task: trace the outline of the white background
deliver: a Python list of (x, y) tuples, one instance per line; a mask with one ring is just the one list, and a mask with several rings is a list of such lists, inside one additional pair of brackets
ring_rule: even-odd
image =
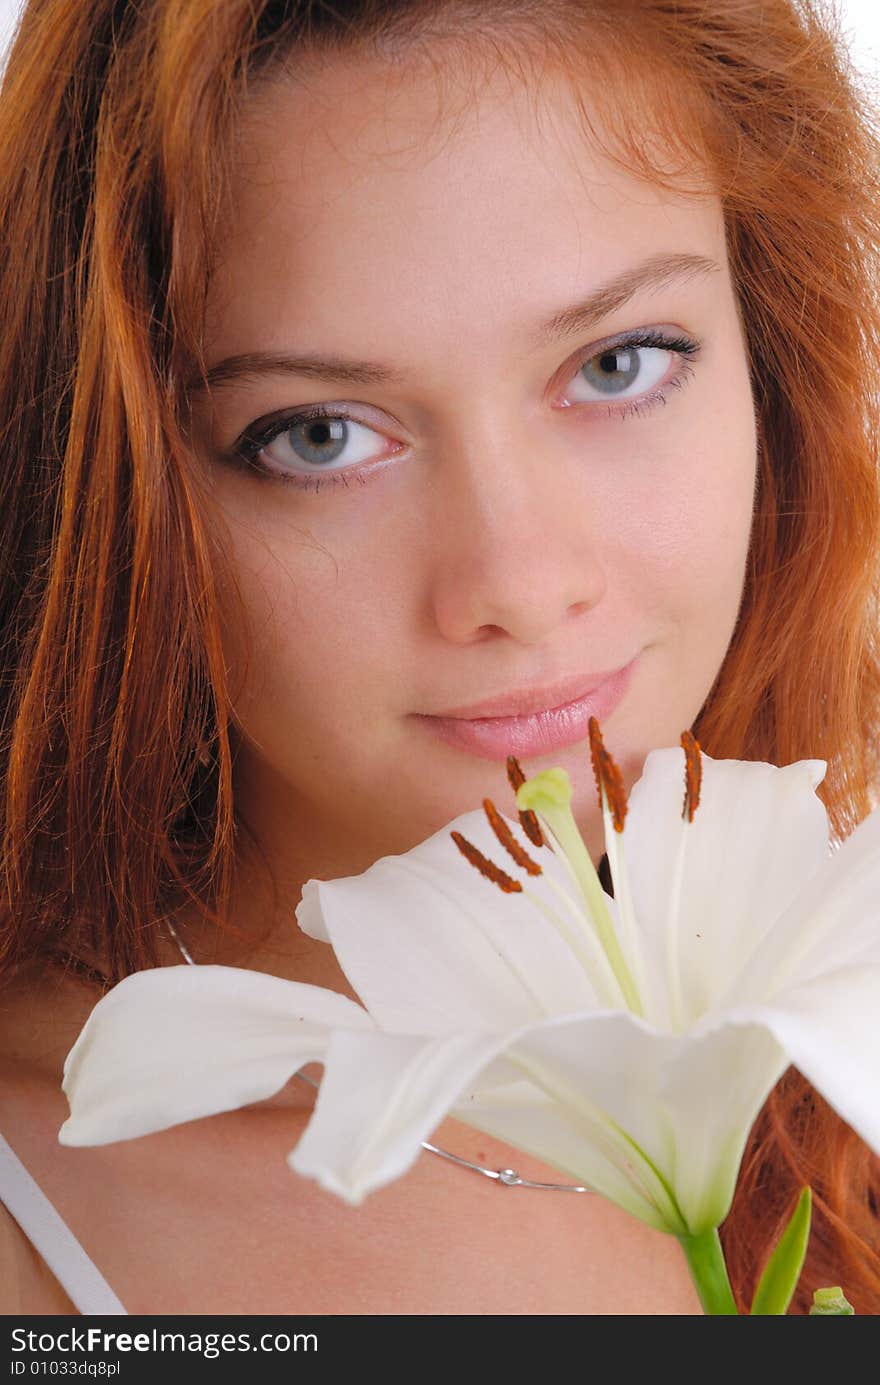
[[(880, 67), (880, 3), (876, 0), (837, 0), (837, 7), (843, 16), (845, 31), (856, 61), (859, 65), (876, 74)], [(22, 7), (22, 0), (0, 0), (0, 64)], [(69, 4), (77, 4), (81, 0), (69, 0)]]

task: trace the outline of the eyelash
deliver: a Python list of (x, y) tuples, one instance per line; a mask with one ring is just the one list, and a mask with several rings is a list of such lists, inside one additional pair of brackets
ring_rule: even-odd
[[(328, 409), (324, 404), (305, 407), (273, 420), (258, 431), (248, 427), (231, 450), (230, 459), (242, 464), (263, 480), (279, 481), (317, 494), (326, 484), (349, 486), (352, 477), (366, 485), (366, 479), (355, 464), (341, 471), (315, 474), (276, 471), (258, 462), (259, 453), (275, 439), (296, 425), (312, 421), (348, 420), (369, 427), (344, 409)], [(635, 331), (584, 356), (577, 365), (574, 374), (590, 361), (604, 354), (640, 348), (658, 348), (681, 356), (682, 364), (676, 376), (646, 395), (621, 401), (623, 407), (606, 407), (606, 416), (623, 421), (632, 416), (642, 416), (659, 405), (667, 403), (669, 391), (682, 387), (693, 374), (693, 362), (699, 355), (702, 343), (683, 335), (673, 336), (654, 329)], [(573, 407), (584, 407), (589, 401), (578, 401)]]

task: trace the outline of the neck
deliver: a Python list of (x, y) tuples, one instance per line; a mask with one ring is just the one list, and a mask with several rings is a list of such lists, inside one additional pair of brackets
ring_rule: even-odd
[[(288, 874), (272, 881), (267, 871), (242, 863), (235, 876), (227, 914), (229, 926), (221, 928), (203, 919), (193, 907), (180, 911), (172, 917), (178, 935), (196, 963), (236, 966), (330, 989), (357, 1000), (330, 946), (311, 938), (299, 929), (294, 913), (307, 875), (300, 879)], [(163, 964), (179, 964), (184, 960), (173, 939), (165, 933), (162, 955)]]

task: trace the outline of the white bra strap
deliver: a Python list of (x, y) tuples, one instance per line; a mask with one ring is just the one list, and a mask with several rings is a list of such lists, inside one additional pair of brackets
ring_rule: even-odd
[(83, 1316), (127, 1315), (127, 1311), (53, 1205), (0, 1133), (0, 1198)]

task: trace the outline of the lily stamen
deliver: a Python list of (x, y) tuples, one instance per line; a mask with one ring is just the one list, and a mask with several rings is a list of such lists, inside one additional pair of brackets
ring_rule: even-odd
[[(544, 915), (568, 945), (588, 976), (598, 996), (611, 1005), (625, 1004), (625, 998), (596, 938), (582, 927), (583, 920), (576, 904), (551, 876), (544, 876), (547, 883), (566, 906), (574, 919), (575, 927), (539, 896), (534, 894), (508, 875), (458, 831), (449, 833), (463, 855), (486, 879), (495, 884), (505, 893), (523, 893)], [(487, 816), (497, 835), (503, 840), (489, 812), (495, 813), (502, 831), (510, 832), (490, 801), (485, 800), (484, 809), (488, 803)], [(536, 863), (530, 862), (533, 874), (545, 874)], [(511, 837), (514, 847), (521, 851), (515, 840)], [(528, 990), (527, 977), (521, 977)]]
[(540, 865), (532, 859), (522, 846), (517, 842), (504, 819), (489, 799), (483, 799), (483, 807), (490, 825), (496, 837), (517, 865), (526, 870), (529, 875), (536, 876), (543, 873)]
[(626, 865), (623, 832), (628, 809), (628, 801), (621, 770), (611, 754), (605, 747), (598, 720), (591, 716), (588, 724), (591, 758), (605, 830), (606, 852), (618, 909), (618, 924), (621, 944), (630, 966), (642, 1007), (641, 1014), (651, 1014), (653, 1006)]
[(680, 743), (685, 753), (685, 792), (682, 817), (687, 816), (688, 821), (692, 822), (699, 803), (702, 779), (702, 764), (700, 746), (690, 731), (686, 729), (681, 736)]
[(458, 848), (471, 865), (475, 867), (481, 875), (495, 884), (505, 893), (522, 892), (522, 885), (493, 863), (458, 831), (452, 831), (450, 835)]
[[(682, 980), (676, 960), (680, 954), (679, 921), (683, 877), (688, 833), (683, 827), (675, 857), (670, 892), (669, 912), (667, 926), (667, 987), (669, 999), (670, 1024), (674, 1032), (681, 1032), (685, 1023)], [(685, 787), (681, 821), (690, 824), (699, 804), (702, 779), (702, 762), (699, 744), (688, 729), (679, 738), (685, 757)]]
[[(519, 820), (525, 833), (534, 845), (539, 847), (547, 845), (536, 815), (532, 810), (519, 811)], [(515, 756), (508, 756), (506, 761), (508, 780), (515, 794), (526, 778), (519, 762)]]
[(623, 833), (627, 807), (627, 797), (620, 769), (604, 745), (598, 721), (595, 717), (590, 717), (588, 724), (591, 760), (599, 797), (600, 808), (604, 808), (603, 799), (603, 791), (608, 805), (614, 829), (618, 833)]

